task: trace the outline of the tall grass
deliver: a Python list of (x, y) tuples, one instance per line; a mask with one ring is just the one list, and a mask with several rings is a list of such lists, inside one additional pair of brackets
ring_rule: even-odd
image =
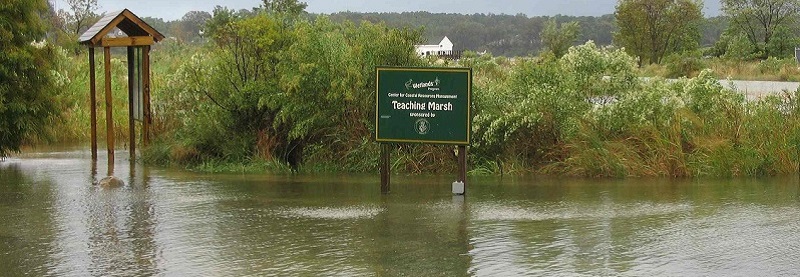
[(747, 61), (722, 58), (677, 57), (665, 60), (665, 64), (653, 64), (642, 67), (639, 72), (641, 76), (650, 77), (662, 77), (666, 78), (689, 77), (696, 77), (702, 69), (709, 69), (713, 71), (713, 75), (719, 79), (749, 80), (758, 81), (788, 81), (795, 82), (800, 81), (800, 66), (794, 58), (783, 59), (779, 59), (772, 57), (765, 60)]

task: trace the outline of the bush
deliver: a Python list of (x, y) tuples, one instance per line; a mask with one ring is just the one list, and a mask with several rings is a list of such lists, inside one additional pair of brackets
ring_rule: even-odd
[(702, 56), (702, 52), (696, 51), (694, 52), (686, 52), (678, 54), (674, 54), (670, 55), (663, 60), (663, 63), (666, 64), (667, 72), (666, 78), (691, 77), (696, 76), (703, 69), (708, 67)]
[(473, 121), (473, 130), (477, 139), (475, 151), (489, 161), (501, 159), (512, 160), (533, 164), (545, 162), (558, 157), (549, 156), (560, 143), (574, 136), (585, 113), (595, 105), (638, 87), (639, 81), (635, 74), (635, 60), (620, 50), (600, 49), (590, 42), (581, 46), (571, 48), (565, 56), (559, 59), (547, 59), (536, 61), (521, 61), (514, 67), (508, 80), (497, 86), (491, 86), (475, 94), (476, 115)]

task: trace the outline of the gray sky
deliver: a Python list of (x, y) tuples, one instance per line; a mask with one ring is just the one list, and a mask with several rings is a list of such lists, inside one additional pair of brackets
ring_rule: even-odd
[[(618, 0), (441, 0), (437, 1), (423, 0), (403, 0), (399, 1), (373, 0), (304, 0), (308, 5), (307, 11), (314, 13), (333, 13), (343, 11), (366, 12), (384, 12), (427, 11), (435, 13), (462, 13), (471, 14), (476, 13), (515, 14), (522, 13), (530, 16), (553, 15), (558, 14), (580, 16), (596, 16), (613, 13)], [(211, 12), (214, 6), (224, 6), (235, 9), (249, 9), (257, 6), (263, 1), (259, 0), (97, 0), (100, 6), (99, 13), (127, 8), (141, 17), (154, 17), (169, 20), (179, 19), (186, 13), (194, 10)], [(705, 4), (704, 12), (706, 16), (715, 16), (719, 14), (719, 0), (704, 0)], [(66, 9), (65, 0), (54, 0), (57, 8)]]

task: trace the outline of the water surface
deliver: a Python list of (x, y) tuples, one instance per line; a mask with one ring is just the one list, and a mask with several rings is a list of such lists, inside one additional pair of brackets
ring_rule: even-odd
[[(128, 162), (123, 151), (111, 168), (105, 162), (93, 165), (88, 151), (68, 148), (38, 150), (0, 162), (0, 269), (5, 275), (110, 276), (269, 276), (304, 275), (347, 276), (467, 276), (800, 276), (800, 184), (797, 177), (754, 179), (692, 180), (643, 179), (615, 180), (519, 178), (471, 178), (466, 198), (450, 195), (451, 176), (393, 176), (392, 195), (381, 196), (378, 175), (285, 176), (189, 173), (181, 170), (145, 167)], [(119, 188), (102, 188), (91, 183), (111, 173), (122, 178), (127, 184)]]

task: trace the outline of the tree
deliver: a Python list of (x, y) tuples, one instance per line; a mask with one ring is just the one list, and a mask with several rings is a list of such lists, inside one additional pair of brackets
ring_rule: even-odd
[(558, 25), (555, 19), (551, 19), (546, 23), (544, 28), (540, 33), (542, 43), (548, 51), (552, 52), (555, 56), (559, 58), (565, 54), (570, 46), (576, 41), (581, 32), (579, 23), (575, 21)]
[(204, 28), (206, 24), (212, 17), (208, 12), (202, 11), (189, 11), (184, 15), (180, 21), (173, 25), (173, 29), (174, 35), (182, 41), (191, 42), (202, 35), (200, 33), (205, 31)]
[(79, 54), (84, 47), (81, 47), (78, 42), (78, 37), (92, 25), (100, 17), (95, 12), (98, 8), (97, 0), (66, 0), (70, 10), (61, 9), (56, 12), (57, 16), (54, 19), (52, 25), (59, 29), (49, 36), (51, 41), (73, 53)]
[(68, 12), (62, 9), (58, 12), (59, 15), (65, 23), (63, 26), (65, 32), (70, 34), (79, 35), (90, 27), (99, 17), (96, 11), (99, 7), (97, 0), (66, 0), (67, 5), (71, 8)]
[(141, 17), (142, 20), (155, 29), (161, 32), (163, 33), (161, 34), (167, 34), (164, 32), (170, 31), (171, 29), (172, 22), (167, 22), (162, 19), (163, 18), (147, 17)]
[(615, 13), (616, 20), (619, 30), (614, 36), (615, 43), (626, 48), (627, 53), (640, 58), (639, 64), (652, 63), (660, 63), (661, 59), (670, 54), (697, 49), (700, 38), (699, 25), (702, 19), (702, 3), (697, 0), (620, 0)]
[(266, 11), (271, 12), (290, 15), (295, 16), (299, 15), (304, 12), (307, 6), (306, 2), (300, 2), (296, 0), (263, 0), (263, 6)]
[[(770, 44), (777, 35), (789, 35), (789, 33), (781, 31), (792, 27), (791, 24), (797, 21), (800, 10), (800, 0), (722, 0), (722, 8), (724, 13), (731, 18), (731, 28), (735, 28), (735, 30), (744, 34), (756, 51), (762, 51), (766, 57), (773, 55), (775, 48), (781, 46), (771, 46)], [(784, 41), (791, 38), (779, 38), (779, 40)]]
[(52, 66), (52, 49), (42, 41), (45, 37), (46, 29), (41, 15), (47, 12), (46, 0), (5, 0), (4, 4), (0, 5), (0, 50), (0, 81), (0, 139), (0, 157), (5, 157), (11, 152), (18, 152), (23, 142), (34, 135), (43, 134), (45, 125), (55, 114), (55, 90), (52, 85), (50, 70)]

